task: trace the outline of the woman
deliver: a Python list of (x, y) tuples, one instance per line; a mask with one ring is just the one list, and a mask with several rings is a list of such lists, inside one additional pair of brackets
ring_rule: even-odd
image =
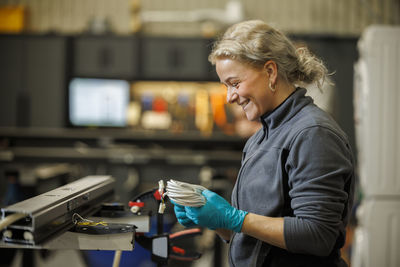
[(329, 115), (316, 106), (310, 97), (305, 96), (306, 90), (297, 85), (322, 82), (328, 72), (322, 62), (313, 56), (304, 48), (297, 49), (281, 32), (272, 28), (261, 21), (247, 21), (231, 26), (215, 45), (209, 59), (215, 66), (221, 82), (227, 86), (227, 102), (240, 105), (250, 121), (261, 121), (263, 128), (251, 136), (244, 147), (242, 165), (232, 195), (232, 206), (220, 196), (208, 190), (202, 191), (207, 201), (205, 205), (199, 208), (186, 207), (175, 205), (175, 213), (180, 223), (186, 226), (197, 225), (214, 229), (224, 239), (230, 242), (230, 250), (229, 257), (231, 266), (347, 266), (340, 256), (340, 251), (345, 239), (345, 230), (352, 204), (354, 184), (353, 156), (346, 135)]

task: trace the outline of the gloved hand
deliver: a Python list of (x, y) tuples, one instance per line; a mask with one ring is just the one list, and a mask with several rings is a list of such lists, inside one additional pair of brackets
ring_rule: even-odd
[(214, 230), (218, 228), (222, 228), (229, 229), (236, 232), (240, 232), (241, 230), (244, 219), (248, 212), (237, 209), (233, 207), (223, 198), (217, 194), (209, 190), (205, 190), (201, 193), (206, 199), (207, 201), (205, 205), (200, 207), (193, 207), (185, 206), (185, 210), (186, 212), (185, 216), (195, 224)]
[(174, 203), (174, 209), (176, 217), (177, 218), (179, 223), (184, 226), (187, 227), (191, 227), (196, 225), (193, 221), (188, 218), (186, 214), (185, 207), (176, 203), (171, 200), (170, 200), (173, 205)]

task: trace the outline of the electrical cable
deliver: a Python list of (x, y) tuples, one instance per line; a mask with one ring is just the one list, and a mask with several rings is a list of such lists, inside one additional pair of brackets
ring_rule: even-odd
[(13, 223), (27, 216), (26, 214), (20, 213), (16, 213), (9, 215), (2, 220), (0, 222), (0, 231), (2, 230)]
[(206, 198), (202, 195), (202, 191), (208, 189), (203, 186), (172, 180), (167, 181), (166, 192), (165, 194), (174, 202), (178, 204), (183, 206), (198, 207), (203, 206), (206, 202)]
[(112, 267), (118, 267), (120, 265), (120, 261), (122, 253), (122, 251), (120, 250), (116, 250), (114, 254), (113, 264)]

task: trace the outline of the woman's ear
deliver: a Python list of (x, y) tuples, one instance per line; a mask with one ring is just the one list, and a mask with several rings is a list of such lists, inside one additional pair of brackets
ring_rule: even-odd
[(264, 69), (267, 73), (269, 77), (270, 81), (272, 85), (275, 85), (278, 74), (278, 71), (276, 63), (272, 60), (268, 60), (264, 65)]

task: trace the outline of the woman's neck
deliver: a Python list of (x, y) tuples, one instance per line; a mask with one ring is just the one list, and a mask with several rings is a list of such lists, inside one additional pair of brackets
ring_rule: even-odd
[(278, 81), (276, 84), (274, 95), (274, 108), (278, 107), (278, 106), (286, 100), (296, 89), (296, 87), (292, 84), (278, 80)]

